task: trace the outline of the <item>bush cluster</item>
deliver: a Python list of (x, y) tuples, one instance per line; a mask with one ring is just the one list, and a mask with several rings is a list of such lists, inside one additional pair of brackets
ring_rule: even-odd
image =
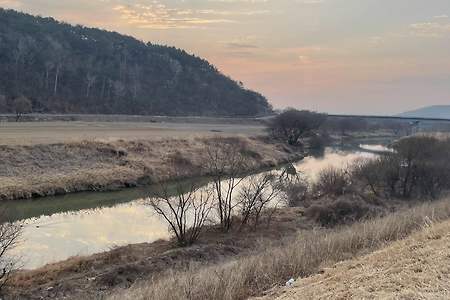
[(302, 206), (307, 207), (305, 214), (323, 226), (330, 227), (340, 224), (357, 221), (375, 213), (373, 202), (363, 199), (375, 199), (376, 204), (381, 205), (389, 199), (394, 198), (407, 200), (414, 199), (421, 199), (426, 200), (438, 198), (442, 193), (450, 189), (450, 140), (424, 136), (416, 136), (401, 139), (391, 146), (395, 150), (391, 153), (387, 153), (375, 159), (360, 160), (345, 168), (330, 167), (321, 171), (316, 180), (312, 183), (302, 181), (291, 184), (286, 190), (287, 199), (290, 206)]
[(330, 200), (325, 203), (327, 204), (315, 204), (309, 207), (306, 211), (306, 215), (324, 227), (333, 227), (340, 224), (352, 223), (353, 222), (358, 221), (372, 214), (372, 211), (369, 205), (362, 200), (345, 197), (334, 200)]

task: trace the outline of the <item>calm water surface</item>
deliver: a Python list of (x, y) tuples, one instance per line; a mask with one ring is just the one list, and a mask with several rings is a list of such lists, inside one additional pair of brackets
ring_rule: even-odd
[[(150, 242), (160, 239), (167, 239), (169, 235), (167, 225), (152, 210), (145, 202), (144, 198), (154, 193), (155, 187), (150, 186), (145, 188), (136, 188), (113, 192), (96, 192), (82, 193), (32, 200), (9, 202), (5, 203), (9, 210), (11, 219), (25, 223), (22, 241), (15, 254), (20, 256), (25, 268), (30, 269), (39, 267), (52, 262), (63, 260), (76, 255), (87, 255), (104, 251), (114, 247), (133, 243)], [(331, 165), (338, 167), (347, 165), (356, 159), (364, 157), (369, 158), (375, 156), (374, 152), (387, 150), (383, 145), (361, 145), (355, 150), (340, 150), (328, 147), (321, 157), (308, 157), (294, 165), (303, 174), (312, 181), (322, 169)]]

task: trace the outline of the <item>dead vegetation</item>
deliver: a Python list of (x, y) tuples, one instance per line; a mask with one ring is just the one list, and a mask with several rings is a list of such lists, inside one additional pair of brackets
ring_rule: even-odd
[(271, 142), (263, 138), (229, 137), (212, 137), (208, 138), (176, 139), (118, 141), (110, 142), (88, 141), (42, 145), (24, 146), (0, 146), (0, 200), (38, 197), (82, 191), (88, 191), (109, 190), (163, 181), (169, 179), (175, 179), (175, 170), (170, 166), (174, 164), (190, 165), (188, 177), (205, 175), (207, 172), (202, 168), (204, 148), (215, 140), (226, 140), (230, 143), (235, 143), (243, 155), (248, 157), (249, 164), (245, 170), (248, 171), (266, 167), (271, 167), (288, 160), (298, 158), (299, 154), (288, 147)]
[(323, 267), (385, 246), (387, 243), (401, 239), (433, 222), (448, 219), (450, 215), (450, 203), (448, 199), (438, 202), (428, 203), (409, 210), (392, 214), (383, 218), (358, 223), (331, 231), (309, 231), (299, 233), (297, 237), (286, 241), (283, 245), (262, 250), (259, 253), (214, 266), (200, 269), (194, 267), (186, 271), (170, 273), (166, 276), (156, 278), (150, 281), (142, 282), (131, 289), (114, 295), (109, 299), (171, 299), (243, 299), (260, 294), (264, 291), (286, 282), (289, 278), (306, 277), (319, 272)]
[(20, 241), (22, 230), (21, 224), (15, 223), (11, 223), (6, 221), (6, 210), (2, 209), (0, 212), (0, 297), (3, 292), (3, 287), (7, 284), (11, 274), (13, 272), (20, 267), (18, 259), (15, 257), (11, 256), (11, 252), (17, 245)]
[(210, 223), (209, 215), (213, 207), (213, 202), (212, 193), (207, 187), (198, 187), (193, 183), (185, 183), (177, 182), (175, 187), (176, 193), (175, 197), (171, 194), (167, 185), (162, 184), (160, 191), (157, 196), (151, 198), (149, 202), (154, 211), (164, 219), (169, 226), (170, 232), (174, 235), (178, 245), (182, 247), (191, 245), (197, 241), (205, 225)]
[(299, 280), (290, 287), (286, 288), (276, 288), (261, 299), (293, 300), (298, 299), (448, 299), (450, 295), (450, 247), (450, 221), (439, 223), (431, 224), (405, 240), (394, 243), (390, 246), (365, 256), (337, 264), (330, 268), (325, 268), (323, 273)]
[(112, 293), (116, 289), (128, 288), (135, 282), (141, 280), (161, 277), (170, 270), (183, 270), (193, 265), (202, 266), (228, 261), (230, 258), (243, 256), (253, 252), (261, 245), (275, 245), (286, 236), (291, 236), (299, 230), (312, 229), (314, 224), (303, 218), (303, 210), (296, 208), (290, 208), (286, 210), (277, 210), (271, 216), (270, 226), (265, 223), (259, 225), (256, 231), (254, 227), (233, 227), (230, 231), (225, 233), (220, 227), (205, 227), (198, 241), (192, 246), (180, 248), (175, 239), (170, 241), (160, 241), (119, 247), (106, 252), (84, 257), (74, 257), (64, 261), (48, 265), (32, 271), (20, 271), (11, 278), (9, 292), (12, 299), (56, 299), (71, 297), (78, 299), (89, 299)]

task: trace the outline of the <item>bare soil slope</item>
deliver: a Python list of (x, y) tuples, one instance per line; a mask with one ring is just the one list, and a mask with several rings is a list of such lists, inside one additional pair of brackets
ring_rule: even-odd
[(295, 299), (450, 299), (450, 222), (448, 221), (427, 228), (402, 241), (397, 242), (386, 248), (369, 255), (353, 260), (340, 263), (329, 269), (325, 269), (323, 274), (299, 280), (293, 287), (278, 289), (269, 293), (264, 299), (290, 300)]

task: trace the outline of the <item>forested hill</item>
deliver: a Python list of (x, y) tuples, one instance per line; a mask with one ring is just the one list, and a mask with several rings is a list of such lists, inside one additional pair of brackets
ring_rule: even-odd
[(262, 95), (244, 88), (238, 83), (220, 73), (215, 67), (204, 60), (172, 47), (144, 43), (131, 37), (112, 32), (80, 26), (73, 26), (47, 18), (37, 17), (10, 10), (0, 10), (0, 113), (13, 112), (14, 99), (24, 96), (32, 101), (33, 112), (52, 113), (150, 114), (157, 115), (197, 115), (248, 116), (266, 114), (272, 109), (267, 101)]

